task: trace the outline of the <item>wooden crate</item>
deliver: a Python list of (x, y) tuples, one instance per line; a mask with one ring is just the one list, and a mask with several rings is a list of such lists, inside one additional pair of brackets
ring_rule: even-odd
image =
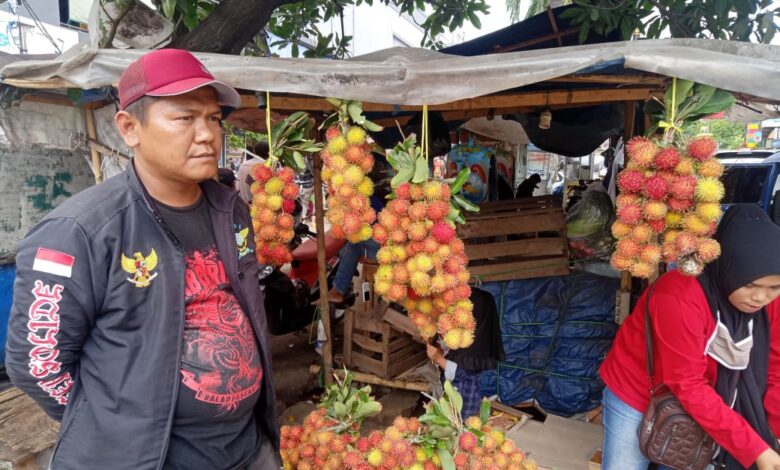
[(343, 361), (346, 367), (373, 374), (384, 379), (391, 379), (426, 361), (425, 347), (409, 335), (398, 329), (382, 319), (387, 305), (380, 304), (372, 310), (349, 309), (345, 312)]
[(486, 203), (480, 206), (480, 213), (467, 214), (465, 224), (459, 226), (458, 235), (466, 245), (466, 252), (469, 259), (469, 270), (472, 276), (483, 281), (497, 281), (563, 275), (569, 274), (568, 251), (565, 230), (564, 214), (560, 204), (560, 199), (548, 195), (543, 197)]

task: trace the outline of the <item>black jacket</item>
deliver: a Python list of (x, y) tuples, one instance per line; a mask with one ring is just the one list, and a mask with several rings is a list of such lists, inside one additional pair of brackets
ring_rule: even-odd
[[(177, 241), (164, 225), (130, 163), (126, 172), (68, 199), (32, 229), (18, 247), (14, 300), (8, 330), (6, 369), (14, 384), (31, 396), (53, 418), (62, 422), (52, 461), (52, 469), (160, 470), (165, 460), (180, 379), (180, 364), (184, 323), (184, 255)], [(260, 400), (255, 411), (262, 435), (280, 449), (269, 356), (270, 346), (262, 295), (258, 285), (251, 220), (245, 205), (230, 191), (212, 180), (201, 184), (208, 201), (216, 244), (232, 288), (246, 313), (250, 316), (258, 341), (264, 373)], [(145, 272), (130, 273), (124, 257), (145, 262)], [(249, 235), (245, 238), (253, 252), (238, 248), (237, 237), (248, 227)]]

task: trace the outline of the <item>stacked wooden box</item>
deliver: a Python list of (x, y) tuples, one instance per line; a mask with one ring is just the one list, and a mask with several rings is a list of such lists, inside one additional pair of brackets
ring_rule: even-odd
[(405, 372), (422, 363), (426, 360), (425, 346), (417, 341), (410, 335), (400, 330), (383, 319), (383, 310), (387, 308), (387, 304), (380, 304), (377, 308), (370, 310), (358, 311), (351, 309), (345, 312), (343, 361), (347, 367), (373, 374), (384, 379), (391, 379)]
[(480, 212), (466, 214), (466, 223), (458, 227), (458, 235), (466, 245), (466, 252), (469, 258), (469, 270), (473, 278), (483, 281), (497, 281), (563, 275), (569, 274), (569, 265), (564, 216), (560, 198), (549, 196), (486, 203), (480, 206)]

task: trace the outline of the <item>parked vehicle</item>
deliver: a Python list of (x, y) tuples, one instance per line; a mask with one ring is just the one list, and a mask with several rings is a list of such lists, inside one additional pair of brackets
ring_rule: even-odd
[(722, 203), (725, 207), (738, 203), (754, 203), (760, 205), (776, 223), (780, 224), (780, 153), (774, 153), (770, 151), (758, 150), (760, 151), (737, 151), (719, 152), (718, 157), (724, 163), (725, 171), (721, 179), (725, 188), (725, 194)]

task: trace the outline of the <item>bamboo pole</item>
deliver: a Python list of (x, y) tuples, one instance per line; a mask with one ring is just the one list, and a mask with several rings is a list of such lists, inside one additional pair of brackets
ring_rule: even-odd
[(314, 165), (313, 169), (314, 183), (315, 209), (315, 221), (317, 236), (317, 248), (318, 274), (320, 290), (320, 315), (326, 337), (323, 349), (324, 378), (327, 385), (333, 382), (332, 372), (333, 355), (332, 346), (332, 336), (330, 318), (330, 309), (328, 299), (328, 289), (326, 265), (325, 240), (324, 208), (323, 199), (323, 188), (321, 175), (322, 167), (322, 160), (320, 154), (316, 153), (314, 157)]
[[(90, 147), (92, 166), (96, 184), (100, 184), (103, 180), (101, 154), (95, 147)], [(88, 137), (93, 140), (97, 141), (97, 134), (94, 114), (92, 109), (84, 109)]]

